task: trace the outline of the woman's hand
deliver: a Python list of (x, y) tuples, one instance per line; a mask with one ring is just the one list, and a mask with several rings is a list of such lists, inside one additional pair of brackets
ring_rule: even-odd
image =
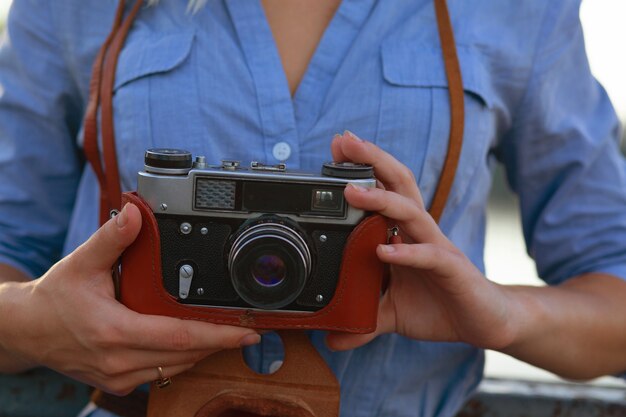
[(377, 331), (371, 334), (365, 335), (330, 334), (326, 342), (330, 348), (336, 350), (350, 349), (363, 345), (380, 334), (395, 332), (414, 339), (436, 341), (462, 341), (481, 347), (496, 349), (504, 347), (513, 340), (514, 330), (510, 312), (511, 302), (502, 287), (489, 281), (445, 236), (425, 208), (413, 174), (408, 168), (370, 142), (363, 141), (348, 132), (333, 138), (332, 151), (334, 160), (373, 164), (380, 187), (370, 189), (348, 186), (345, 191), (345, 197), (350, 204), (358, 208), (382, 214), (399, 226), (404, 243), (400, 244), (379, 245), (377, 255), (382, 261), (391, 265), (391, 275), (388, 288), (380, 301)]
[(84, 244), (54, 266), (41, 278), (33, 282), (2, 284), (0, 291), (0, 349), (6, 357), (15, 357), (16, 366), (43, 365), (108, 392), (120, 395), (126, 394), (139, 385), (159, 378), (157, 367), (162, 367), (165, 376), (171, 377), (190, 368), (201, 359), (219, 350), (257, 343), (261, 338), (254, 330), (165, 317), (144, 315), (133, 312), (115, 300), (111, 272), (112, 266), (120, 255), (136, 238), (141, 226), (141, 216), (137, 207), (129, 203), (117, 217), (109, 221)]
[(381, 187), (372, 189), (346, 188), (345, 197), (351, 205), (366, 210), (381, 213), (399, 226), (404, 243), (378, 246), (377, 255), (382, 261), (391, 265), (391, 275), (388, 288), (380, 301), (377, 331), (367, 335), (330, 334), (326, 342), (331, 349), (340, 350), (361, 346), (381, 334), (395, 332), (414, 339), (435, 341), (464, 342), (480, 347), (498, 350), (569, 379), (587, 379), (624, 372), (626, 368), (626, 302), (626, 282), (618, 277), (599, 272), (590, 272), (573, 277), (558, 286), (537, 287), (527, 286), (503, 286), (490, 282), (443, 234), (425, 208), (414, 178), (410, 170), (373, 144), (362, 141), (348, 132), (333, 139), (332, 149), (334, 160), (367, 163), (373, 165)]

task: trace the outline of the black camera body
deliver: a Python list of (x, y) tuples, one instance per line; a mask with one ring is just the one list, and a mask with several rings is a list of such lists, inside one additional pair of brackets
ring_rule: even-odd
[(343, 190), (350, 182), (365, 187), (376, 187), (372, 166), (348, 163), (324, 163), (320, 175), (287, 170), (284, 164), (267, 166), (253, 161), (250, 168), (244, 168), (236, 161), (223, 161), (221, 165), (208, 166), (201, 155), (193, 160), (190, 152), (167, 149), (146, 150), (145, 170), (139, 173), (137, 193), (150, 207), (158, 224), (160, 238), (163, 287), (178, 302), (185, 305), (283, 312), (315, 312), (330, 304), (337, 287), (344, 248), (349, 235), (365, 216), (365, 212), (350, 206), (344, 199)]

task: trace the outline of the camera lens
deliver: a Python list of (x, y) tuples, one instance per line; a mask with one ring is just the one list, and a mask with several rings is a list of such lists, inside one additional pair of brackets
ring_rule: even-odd
[(277, 216), (265, 216), (245, 223), (236, 234), (228, 256), (228, 267), (233, 287), (242, 300), (254, 307), (273, 310), (282, 308), (294, 302), (303, 290), (311, 270), (311, 255), (307, 244), (296, 223)]
[(266, 254), (258, 257), (251, 267), (251, 274), (258, 284), (263, 286), (270, 287), (278, 285), (285, 279), (287, 269), (284, 261), (279, 256), (271, 254)]

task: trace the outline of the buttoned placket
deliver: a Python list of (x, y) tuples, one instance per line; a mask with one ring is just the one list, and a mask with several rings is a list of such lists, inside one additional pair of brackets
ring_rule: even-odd
[[(260, 1), (244, 0), (226, 0), (227, 7), (254, 83), (262, 127), (266, 163), (286, 162), (289, 169), (299, 169), (301, 160), (300, 145), (302, 140), (306, 140), (306, 132), (313, 127), (337, 72), (371, 10), (375, 0), (343, 0), (319, 43), (296, 92), (292, 99), (277, 47)], [(258, 349), (247, 349), (246, 356), (248, 363), (258, 372), (269, 373), (278, 369), (283, 358), (282, 344), (277, 334), (266, 334)], [(333, 138), (329, 135), (328, 142)]]
[(313, 127), (324, 104), (324, 100), (343, 61), (371, 10), (375, 0), (344, 0), (341, 4), (323, 35), (292, 99), (277, 47), (263, 9), (259, 1), (242, 0), (227, 0), (226, 4), (252, 77), (256, 92), (264, 142), (266, 163), (286, 162), (289, 168), (300, 168), (300, 142), (306, 139), (306, 133)]
[(262, 127), (265, 156), (265, 163), (287, 162), (289, 167), (295, 168), (299, 167), (299, 150), (295, 116), (291, 98), (287, 82), (273, 37), (260, 2), (247, 0), (228, 0), (226, 3), (254, 83)]

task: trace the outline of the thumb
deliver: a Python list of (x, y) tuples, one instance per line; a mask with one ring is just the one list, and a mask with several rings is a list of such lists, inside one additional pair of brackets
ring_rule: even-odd
[(135, 205), (128, 203), (124, 207), (120, 213), (108, 221), (99, 229), (82, 245), (72, 254), (72, 258), (83, 272), (94, 271), (110, 270), (125, 249), (134, 242), (141, 228), (141, 214), (139, 210)]

